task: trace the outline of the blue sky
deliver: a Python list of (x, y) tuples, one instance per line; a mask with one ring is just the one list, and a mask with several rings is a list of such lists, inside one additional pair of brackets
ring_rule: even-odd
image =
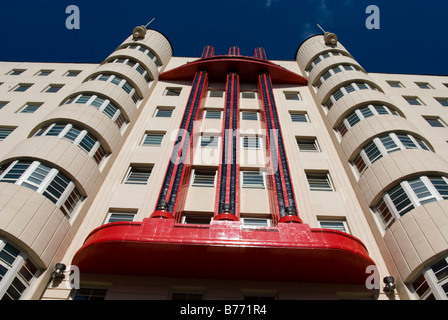
[[(0, 5), (0, 41), (4, 44), (0, 51), (0, 60), (5, 61), (100, 63), (131, 33), (134, 26), (145, 24), (155, 17), (155, 21), (150, 26), (166, 35), (172, 44), (175, 56), (200, 56), (204, 45), (214, 45), (217, 54), (226, 54), (230, 46), (239, 45), (242, 54), (252, 56), (255, 47), (264, 46), (269, 59), (293, 60), (296, 50), (307, 37), (321, 33), (317, 25), (337, 34), (340, 40), (368, 72), (448, 75), (448, 36), (448, 2), (444, 0), (409, 1), (399, 0), (228, 0), (222, 1), (208, 0), (148, 0), (144, 1), (86, 0), (31, 1), (23, 0), (14, 2), (2, 1)], [(68, 30), (65, 26), (65, 21), (68, 16), (65, 12), (68, 5), (77, 5), (81, 13), (81, 30)], [(368, 30), (364, 24), (368, 16), (365, 12), (368, 5), (376, 5), (380, 8), (381, 30)]]

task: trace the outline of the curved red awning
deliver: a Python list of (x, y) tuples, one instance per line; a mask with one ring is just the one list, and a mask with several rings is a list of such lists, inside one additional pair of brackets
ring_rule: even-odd
[(307, 79), (280, 66), (266, 60), (243, 56), (229, 56), (216, 56), (200, 59), (162, 73), (159, 77), (160, 80), (169, 81), (193, 81), (195, 73), (199, 70), (206, 70), (210, 81), (225, 82), (226, 77), (229, 72), (238, 72), (241, 82), (249, 82), (256, 83), (258, 79), (259, 74), (265, 72), (269, 72), (272, 78), (273, 83), (300, 85), (307, 85), (308, 81)]
[(281, 224), (277, 227), (270, 228), (250, 229), (242, 228), (240, 223), (225, 221), (215, 221), (206, 226), (178, 224), (169, 219), (150, 219), (139, 222), (120, 222), (108, 224), (98, 228), (91, 233), (80, 250), (75, 255), (72, 264), (79, 267), (81, 273), (175, 277), (270, 281), (283, 281), (358, 284), (364, 284), (367, 277), (366, 268), (374, 264), (362, 242), (351, 235), (333, 230), (319, 229), (311, 229), (305, 224)]

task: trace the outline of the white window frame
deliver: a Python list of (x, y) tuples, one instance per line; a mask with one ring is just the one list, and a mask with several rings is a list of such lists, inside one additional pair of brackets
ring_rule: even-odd
[(259, 116), (259, 112), (254, 110), (242, 110), (240, 111), (241, 115), (241, 120), (250, 121), (258, 121), (260, 117)]
[[(329, 172), (306, 172), (306, 176), (309, 187), (309, 191), (335, 192), (335, 189)], [(320, 178), (326, 177), (325, 179), (327, 182), (328, 188), (317, 188), (313, 187), (310, 183), (310, 178), (314, 177), (312, 176)]]
[[(38, 103), (28, 102), (20, 109), (19, 109), (18, 113), (31, 114), (32, 114), (38, 110), (43, 104), (44, 103)], [(27, 108), (33, 108), (32, 112), (26, 111)]]
[[(240, 173), (240, 187), (243, 189), (257, 189), (262, 190), (267, 188), (266, 177), (266, 173), (262, 171), (258, 170), (241, 170)], [(257, 173), (261, 178), (262, 185), (258, 184), (245, 184), (244, 181), (244, 175), (247, 173)]]
[[(346, 220), (336, 219), (318, 219), (319, 224), (321, 229), (327, 229), (339, 231), (350, 234), (350, 229), (349, 231), (348, 225)], [(340, 228), (325, 227), (322, 225), (326, 223), (333, 224), (338, 224), (342, 227)], [(339, 229), (344, 229), (342, 230)]]
[[(215, 188), (217, 185), (217, 180), (218, 176), (217, 171), (216, 169), (203, 169), (197, 168), (193, 170), (193, 174), (192, 174), (190, 186), (192, 187), (211, 188)], [(213, 178), (213, 184), (199, 184), (195, 182), (196, 176), (211, 176), (212, 174), (213, 173), (214, 173)], [(206, 174), (198, 174), (200, 173), (208, 173)]]
[[(0, 259), (0, 265), (7, 269), (6, 273), (0, 282), (0, 299), (4, 296), (14, 280), (16, 278), (24, 285), (25, 289), (21, 295), (21, 299), (25, 295), (39, 274), (39, 269), (37, 265), (30, 259), (26, 253), (20, 250), (15, 246), (8, 242), (4, 239), (0, 237), (0, 252), (8, 244), (12, 246), (15, 250), (19, 251), (19, 253), (12, 264), (9, 263)], [(30, 261), (37, 270), (36, 271), (29, 282), (20, 275), (20, 270), (25, 264), (29, 258)]]
[(137, 212), (138, 211), (130, 211), (122, 210), (110, 209), (105, 220), (104, 224), (113, 223), (110, 221), (114, 215), (121, 215), (129, 218), (121, 219), (117, 219), (117, 221), (112, 221), (115, 222), (133, 222), (135, 219)]
[[(134, 165), (130, 165), (128, 169), (124, 179), (123, 184), (130, 185), (137, 185), (141, 186), (143, 185), (147, 185), (152, 174), (153, 166), (147, 165), (149, 166), (142, 165), (132, 164)], [(147, 179), (143, 182), (142, 180), (141, 182), (133, 180), (129, 180), (134, 174), (138, 174), (139, 172), (137, 171), (141, 170), (140, 174), (141, 173), (149, 174), (148, 175)]]
[[(240, 220), (242, 223), (243, 228), (268, 228), (272, 226), (272, 220), (267, 218), (247, 217), (241, 217)], [(264, 224), (250, 224), (249, 220), (250, 221), (262, 221), (266, 223)]]
[[(248, 136), (244, 136), (240, 137), (241, 148), (245, 150), (262, 150), (262, 138), (258, 136), (254, 135), (246, 135)], [(249, 142), (251, 141), (249, 140), (254, 140), (256, 145), (255, 146), (251, 146)], [(245, 140), (247, 139), (248, 144), (246, 147), (245, 143)]]
[[(289, 111), (291, 122), (296, 123), (310, 123), (310, 120), (307, 112)], [(299, 121), (294, 119), (294, 116), (300, 116), (298, 115), (303, 116), (304, 121)]]
[(0, 127), (0, 141), (4, 141), (16, 128), (8, 127)]
[[(317, 153), (321, 152), (317, 139), (313, 137), (310, 138), (296, 137), (296, 140), (298, 148), (300, 152), (306, 152)], [(314, 145), (314, 150), (302, 149), (300, 148), (300, 144)]]
[[(141, 145), (147, 147), (160, 147), (162, 144), (164, 140), (166, 133), (167, 132), (155, 132), (149, 131), (145, 133), (141, 142)], [(152, 144), (154, 143), (148, 144), (150, 143), (145, 143), (147, 138), (151, 136), (156, 136), (161, 137), (160, 142), (157, 144)]]
[[(201, 148), (218, 149), (220, 149), (221, 143), (221, 136), (218, 134), (207, 133), (203, 133), (200, 137), (200, 144), (199, 144)], [(205, 138), (214, 138), (212, 143), (211, 143), (207, 145), (203, 145), (203, 143), (205, 140)]]
[[(217, 120), (221, 120), (222, 118), (222, 110), (212, 109), (207, 109), (205, 110), (204, 119)], [(219, 113), (219, 117), (213, 117), (215, 116), (210, 117), (208, 116), (214, 113), (217, 114)]]
[[(155, 112), (154, 115), (155, 118), (165, 118), (167, 119), (172, 118), (175, 108), (171, 107), (166, 107), (160, 106), (158, 107), (157, 107)], [(169, 117), (163, 116), (159, 116), (159, 112), (161, 111), (162, 112), (167, 111), (171, 111), (171, 113)]]
[[(448, 262), (448, 257), (445, 257), (436, 261), (425, 267), (423, 271), (417, 275), (414, 279), (409, 285), (412, 291), (417, 299), (424, 300), (432, 294), (436, 300), (448, 300), (447, 294), (443, 290), (442, 286), (448, 284), (448, 277), (443, 278), (445, 279), (438, 280), (437, 276), (432, 268), (437, 264), (443, 261)], [(419, 297), (417, 293), (414, 290), (412, 284), (421, 276), (423, 276), (429, 288), (424, 294), (423, 296)]]

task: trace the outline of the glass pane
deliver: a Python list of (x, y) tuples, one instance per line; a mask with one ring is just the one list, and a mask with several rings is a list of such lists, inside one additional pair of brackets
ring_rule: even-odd
[(442, 197), (445, 199), (448, 199), (448, 185), (446, 181), (441, 177), (429, 177), (429, 179)]
[(20, 253), (21, 252), (9, 244), (6, 244), (0, 252), (0, 259), (1, 259), (10, 265), (12, 265), (15, 260)]
[(264, 181), (263, 174), (259, 172), (254, 171), (254, 172), (249, 171), (245, 171), (244, 173), (243, 171), (243, 188), (264, 188)]

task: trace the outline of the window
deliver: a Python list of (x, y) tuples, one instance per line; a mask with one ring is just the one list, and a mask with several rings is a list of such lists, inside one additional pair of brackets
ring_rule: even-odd
[(341, 56), (346, 55), (348, 54), (344, 52), (334, 51), (330, 51), (316, 57), (310, 64), (306, 69), (307, 72), (311, 72), (312, 69), (318, 64), (325, 59), (337, 56)]
[(292, 122), (309, 122), (309, 119), (307, 113), (303, 112), (302, 113), (294, 112), (290, 112), (290, 115)]
[(364, 147), (363, 147), (358, 155), (353, 161), (361, 175), (367, 167), (369, 167), (378, 160), (386, 156), (391, 153), (401, 150), (410, 149), (422, 149), (430, 152), (430, 149), (426, 143), (419, 138), (409, 134), (395, 133), (392, 133), (375, 138)]
[(192, 180), (192, 186), (195, 187), (215, 187), (216, 183), (216, 170), (199, 169), (195, 169), (194, 172)]
[(317, 143), (317, 140), (313, 138), (305, 139), (307, 138), (296, 138), (297, 144), (301, 152), (318, 152), (320, 151)]
[(165, 133), (158, 133), (148, 132), (150, 133), (146, 133), (143, 140), (142, 145), (147, 146), (160, 146), (162, 142), (165, 135)]
[(247, 137), (242, 137), (242, 145), (244, 149), (261, 149), (261, 145), (260, 138), (256, 136), (245, 136)]
[(287, 100), (300, 101), (301, 99), (300, 93), (298, 92), (287, 92), (285, 91), (284, 93), (286, 101)]
[(62, 85), (50, 85), (45, 91), (45, 92), (50, 93), (56, 93), (64, 86)]
[(0, 110), (10, 102), (8, 102), (4, 101), (0, 101)]
[(37, 267), (30, 260), (27, 255), (9, 243), (2, 239), (0, 239), (0, 294), (1, 300), (20, 300), (34, 278), (38, 271)]
[(152, 81), (150, 74), (142, 64), (132, 59), (126, 58), (116, 58), (118, 59), (113, 59), (109, 61), (106, 62), (109, 63), (118, 63), (125, 64), (129, 66), (141, 74), (145, 79), (148, 83)]
[(27, 70), (24, 69), (15, 69), (11, 71), (7, 74), (9, 75), (13, 75), (15, 76), (20, 75)]
[(448, 300), (448, 259), (445, 257), (438, 261), (427, 266), (424, 270), (410, 286), (417, 297), (421, 300)]
[(37, 76), (48, 76), (55, 70), (40, 70), (37, 74)]
[(385, 228), (387, 228), (396, 220), (410, 211), (415, 208), (431, 202), (444, 200), (448, 199), (448, 180), (446, 177), (438, 176), (423, 176), (409, 180), (403, 181), (387, 192), (378, 203), (375, 208)]
[(241, 98), (244, 99), (256, 99), (257, 97), (257, 93), (253, 91), (242, 91), (241, 94)]
[(130, 212), (114, 210), (110, 210), (108, 216), (106, 220), (107, 222), (105, 223), (124, 222), (133, 222), (136, 214), (136, 212)]
[(105, 73), (103, 74), (95, 75), (88, 80), (92, 81), (96, 80), (99, 81), (103, 81), (111, 83), (118, 86), (131, 96), (132, 100), (136, 103), (140, 102), (140, 98), (138, 94), (136, 89), (134, 87), (129, 81), (114, 74)]
[(387, 81), (387, 83), (391, 86), (389, 87), (396, 88), (404, 88), (404, 87), (401, 82), (397, 81)]
[(308, 173), (306, 174), (310, 190), (311, 191), (334, 191), (333, 188), (330, 178), (329, 174), (327, 173)]
[(28, 90), (32, 85), (33, 84), (20, 84), (16, 86), (13, 90), (15, 92), (24, 92)]
[(321, 228), (324, 229), (328, 229), (335, 230), (347, 233), (349, 233), (346, 221), (336, 220), (320, 220), (319, 223)]
[(146, 166), (131, 166), (129, 169), (124, 182), (125, 184), (142, 185), (146, 185), (148, 181), (152, 171), (152, 166), (144, 167)]
[(156, 54), (149, 49), (145, 47), (139, 45), (131, 44), (132, 45), (128, 45), (124, 48), (138, 50), (144, 53), (155, 63), (157, 67), (161, 67), (162, 65), (161, 61), (159, 59)]
[(220, 137), (218, 136), (206, 135), (202, 135), (201, 138), (201, 144), (200, 142), (201, 147), (206, 148), (218, 148), (219, 144)]
[(101, 111), (115, 122), (119, 128), (123, 127), (127, 122), (123, 114), (119, 108), (113, 103), (108, 99), (104, 97), (96, 95), (84, 94), (80, 94), (80, 95), (67, 99), (64, 104), (86, 104), (96, 108)]
[(174, 110), (174, 108), (172, 108), (158, 107), (155, 114), (155, 117), (162, 118), (169, 118), (171, 117)]
[(76, 77), (82, 72), (80, 71), (70, 70), (64, 75), (67, 77)]
[(442, 106), (447, 107), (448, 107), (448, 98), (435, 98)]
[(333, 105), (339, 100), (346, 95), (351, 93), (351, 92), (363, 90), (378, 90), (377, 88), (373, 86), (366, 83), (360, 82), (356, 82), (358, 83), (354, 83), (348, 84), (337, 89), (332, 93), (328, 100), (324, 101), (323, 106), (328, 110), (330, 110)]
[(428, 123), (431, 127), (440, 128), (446, 128), (447, 126), (445, 122), (441, 119), (438, 117), (424, 117), (424, 118)]
[(76, 291), (76, 292), (73, 298), (73, 300), (105, 300), (105, 298), (107, 293), (107, 289), (89, 288), (81, 288)]
[(422, 106), (423, 104), (421, 100), (417, 97), (405, 97), (407, 96), (403, 97), (409, 104), (409, 105), (418, 106)]
[(90, 133), (86, 130), (80, 127), (65, 123), (55, 123), (46, 127), (39, 129), (34, 136), (53, 136), (61, 138), (69, 141), (78, 146), (86, 152), (99, 164), (105, 156), (106, 152), (97, 138)]
[(315, 87), (319, 89), (325, 81), (326, 81), (331, 77), (339, 73), (347, 71), (354, 71), (356, 70), (361, 71), (361, 70), (358, 66), (347, 64), (343, 64), (341, 65), (340, 65), (330, 69), (319, 78), (317, 80), (314, 85)]
[(241, 220), (243, 224), (243, 227), (247, 227), (251, 228), (258, 227), (270, 227), (271, 225), (271, 221), (270, 219), (256, 218), (243, 218), (242, 216)]
[(0, 141), (2, 141), (6, 139), (15, 129), (14, 128), (10, 128), (0, 127)]
[(182, 217), (181, 223), (186, 224), (209, 225), (213, 217), (213, 213), (184, 213)]
[(39, 109), (41, 107), (42, 103), (28, 103), (21, 109), (20, 109), (19, 113), (33, 113)]
[(205, 113), (205, 119), (221, 119), (222, 111), (220, 110), (206, 110)]
[(224, 95), (225, 91), (223, 90), (212, 89), (210, 90), (209, 91), (209, 97), (216, 97), (220, 98), (224, 97)]
[(433, 88), (429, 83), (425, 82), (416, 82), (416, 84), (419, 88), (424, 89), (433, 89)]
[(56, 169), (48, 166), (38, 161), (23, 161), (17, 160), (6, 166), (7, 167), (0, 176), (0, 181), (24, 186), (33, 190), (41, 194), (47, 198), (60, 208), (63, 213), (68, 217), (75, 210), (77, 205), (82, 201), (82, 196), (72, 181)]
[(180, 94), (182, 90), (181, 88), (166, 88), (166, 90), (165, 90), (163, 95), (166, 96), (180, 96)]
[(262, 172), (256, 171), (241, 171), (242, 181), (242, 188), (251, 189), (264, 189), (265, 187), (264, 179), (264, 175)]
[(255, 111), (241, 111), (241, 119), (244, 120), (258, 120), (258, 118), (259, 112)]

